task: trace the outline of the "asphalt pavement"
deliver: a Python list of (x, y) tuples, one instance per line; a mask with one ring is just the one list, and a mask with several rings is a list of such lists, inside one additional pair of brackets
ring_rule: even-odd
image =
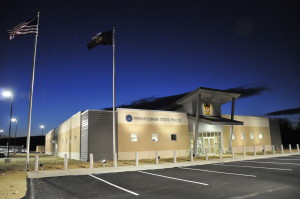
[[(29, 174), (28, 183), (28, 189), (25, 198), (41, 198), (45, 199), (50, 198), (82, 198), (86, 199), (91, 198), (184, 198), (233, 198), (237, 199), (248, 198), (280, 199), (285, 198), (299, 198), (300, 194), (300, 154), (273, 155), (239, 158), (183, 163), (179, 163), (132, 167), (107, 168), (101, 172), (96, 169), (92, 169), (82, 172), (78, 175), (75, 174), (60, 176), (56, 173), (52, 173), (55, 177), (49, 177), (50, 173), (46, 174)], [(70, 174), (67, 170), (64, 174)]]

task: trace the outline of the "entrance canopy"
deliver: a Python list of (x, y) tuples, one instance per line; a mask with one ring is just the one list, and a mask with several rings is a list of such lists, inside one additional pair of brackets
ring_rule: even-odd
[(185, 104), (189, 101), (197, 101), (197, 98), (200, 97), (200, 100), (214, 102), (220, 104), (224, 104), (228, 102), (232, 101), (232, 98), (237, 98), (242, 94), (232, 93), (222, 90), (214, 89), (202, 87), (199, 88), (195, 90), (196, 91), (191, 92), (183, 97), (176, 101), (176, 104)]

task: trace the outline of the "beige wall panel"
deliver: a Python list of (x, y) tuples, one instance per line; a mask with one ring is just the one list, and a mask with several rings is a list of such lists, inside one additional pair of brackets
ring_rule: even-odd
[[(118, 113), (118, 124), (122, 123), (123, 124), (146, 124), (167, 125), (186, 125), (188, 124), (188, 120), (186, 114), (186, 113), (175, 112), (169, 111), (157, 111), (149, 110), (131, 109), (127, 109), (119, 108), (117, 109)], [(128, 115), (132, 116), (132, 121), (128, 122), (125, 117), (128, 116)]]
[[(261, 127), (269, 127), (269, 119), (265, 117), (250, 116), (246, 116), (236, 115), (234, 116), (234, 120), (236, 120), (244, 122), (244, 126), (248, 126)], [(222, 117), (230, 119), (232, 117), (229, 115), (222, 115)]]
[[(271, 142), (270, 131), (269, 127), (262, 127), (244, 126), (234, 126), (234, 130), (235, 138), (232, 142), (233, 147), (249, 146), (260, 145), (271, 145)], [(224, 147), (228, 147), (229, 142), (230, 126), (223, 126), (223, 141)], [(250, 133), (254, 133), (254, 139), (250, 139)], [(241, 139), (241, 134), (244, 133), (246, 137), (244, 138), (246, 139)], [(259, 133), (262, 133), (263, 137), (262, 139), (259, 139)]]
[[(234, 153), (243, 153), (243, 149), (244, 151), (243, 147), (233, 147), (234, 149)], [(258, 147), (256, 144), (255, 150), (256, 148), (256, 152), (262, 152), (263, 150), (263, 145), (259, 145)], [(246, 152), (253, 152), (254, 150), (253, 146), (246, 146), (245, 149)], [(265, 145), (265, 147), (266, 151), (270, 151), (272, 150), (272, 146), (270, 145)], [(225, 149), (228, 150), (228, 148)]]
[[(135, 152), (119, 152), (118, 155), (119, 160), (135, 160)], [(139, 160), (146, 159), (154, 159), (155, 157), (155, 152), (157, 151), (145, 151), (141, 152), (138, 152)], [(160, 158), (173, 158), (173, 150), (169, 150), (167, 151), (158, 151), (158, 156), (159, 154)], [(176, 150), (176, 157), (185, 157), (189, 156), (190, 151), (188, 150)]]
[(52, 142), (53, 138), (54, 140), (54, 135), (55, 131), (53, 130), (52, 130), (48, 132), (45, 137), (45, 153), (48, 154), (53, 154), (54, 152), (54, 144)]
[(79, 159), (80, 147), (80, 130), (81, 112), (79, 112), (73, 116), (60, 125), (56, 130), (58, 133), (58, 156), (60, 157), (64, 157), (64, 154), (67, 154), (68, 158), (73, 159)]
[[(118, 151), (121, 152), (149, 151), (177, 150), (189, 149), (189, 140), (188, 125), (164, 125), (142, 124), (118, 124)], [(131, 142), (131, 133), (136, 133), (138, 136), (138, 142)], [(152, 141), (152, 134), (156, 133), (158, 134), (158, 142)], [(177, 138), (176, 141), (171, 141), (171, 134), (176, 134)]]

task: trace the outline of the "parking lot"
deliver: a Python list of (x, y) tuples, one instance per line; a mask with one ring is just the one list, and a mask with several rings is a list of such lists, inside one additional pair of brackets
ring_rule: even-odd
[(238, 199), (247, 198), (299, 198), (300, 192), (300, 155), (292, 155), (288, 156), (221, 163), (163, 169), (99, 174), (42, 178), (28, 179), (28, 189), (26, 198), (109, 198), (199, 198), (234, 198)]

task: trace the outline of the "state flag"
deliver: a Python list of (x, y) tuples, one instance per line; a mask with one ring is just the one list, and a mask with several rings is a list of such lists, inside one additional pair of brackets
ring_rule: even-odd
[(112, 39), (113, 35), (113, 31), (111, 29), (110, 31), (97, 33), (96, 35), (92, 37), (92, 39), (87, 45), (88, 48), (91, 49), (98, 45), (111, 45), (113, 44)]

